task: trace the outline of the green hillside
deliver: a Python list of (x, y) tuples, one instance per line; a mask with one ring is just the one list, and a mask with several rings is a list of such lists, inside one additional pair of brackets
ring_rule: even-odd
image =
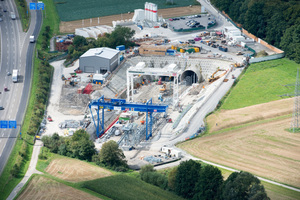
[(297, 68), (300, 68), (300, 64), (298, 64), (293, 61), (283, 58), (285, 59), (280, 59), (252, 64), (249, 67), (246, 71), (241, 77), (238, 83), (230, 92), (228, 96), (224, 101), (220, 109), (235, 109), (244, 107), (268, 102), (276, 100), (282, 99), (281, 95), (294, 92), (294, 86), (287, 87), (284, 85), (291, 84), (295, 84), (297, 72)]
[(170, 192), (163, 190), (158, 187), (152, 185), (135, 178), (125, 175), (118, 175), (89, 181), (83, 183), (83, 187), (84, 187), (95, 192), (106, 196), (115, 200), (138, 200), (142, 199), (153, 200), (163, 200), (182, 199), (182, 198)]

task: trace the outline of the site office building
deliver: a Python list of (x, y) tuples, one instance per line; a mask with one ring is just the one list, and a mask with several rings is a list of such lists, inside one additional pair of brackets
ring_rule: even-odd
[(103, 74), (107, 72), (112, 72), (120, 63), (120, 51), (118, 50), (113, 49), (105, 47), (101, 48), (94, 48), (90, 49), (81, 56), (80, 55), (79, 64), (79, 69), (86, 73), (98, 73), (96, 72)]

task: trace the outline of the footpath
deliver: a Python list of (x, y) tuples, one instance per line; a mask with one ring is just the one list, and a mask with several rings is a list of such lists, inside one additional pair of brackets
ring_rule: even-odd
[(36, 140), (35, 145), (34, 143), (33, 151), (29, 167), (24, 177), (18, 185), (16, 186), (7, 199), (8, 200), (13, 200), (16, 196), (18, 193), (26, 183), (30, 177), (34, 174), (44, 174), (36, 169), (37, 162), (38, 160), (38, 156), (43, 145), (42, 141), (40, 140)]

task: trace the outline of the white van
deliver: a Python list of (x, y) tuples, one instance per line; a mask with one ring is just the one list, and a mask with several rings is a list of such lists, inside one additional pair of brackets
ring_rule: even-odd
[(31, 35), (30, 38), (30, 43), (34, 43), (35, 41), (35, 39), (33, 35)]
[(12, 20), (15, 20), (16, 18), (16, 16), (14, 12), (11, 12), (10, 15)]

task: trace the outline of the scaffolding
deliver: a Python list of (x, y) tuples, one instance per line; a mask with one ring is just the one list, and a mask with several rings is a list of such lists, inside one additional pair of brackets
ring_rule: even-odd
[(133, 97), (134, 91), (133, 93), (134, 87), (134, 82), (133, 80), (134, 76), (150, 75), (157, 76), (166, 76), (173, 77), (173, 107), (174, 109), (179, 102), (179, 91), (178, 87), (179, 83), (179, 76), (182, 72), (177, 66), (176, 64), (170, 64), (163, 68), (146, 68), (144, 62), (139, 62), (134, 68), (133, 66), (128, 69), (127, 70), (127, 101), (132, 102), (134, 101)]

